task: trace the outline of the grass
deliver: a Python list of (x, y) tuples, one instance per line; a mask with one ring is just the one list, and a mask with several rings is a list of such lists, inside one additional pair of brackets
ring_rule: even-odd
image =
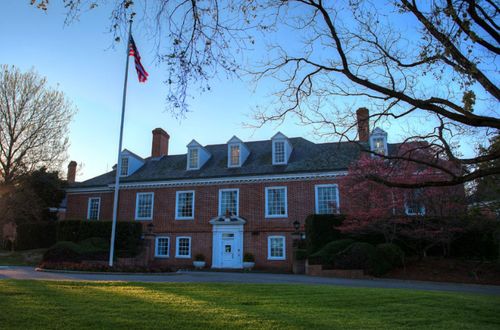
[(44, 253), (47, 249), (34, 249), (36, 250), (16, 251), (10, 251), (0, 250), (0, 266), (34, 266), (38, 264), (41, 260)]
[(443, 329), (500, 329), (500, 298), (494, 296), (402, 290), (350, 288), (329, 286), (292, 285), (156, 283), (88, 282), (32, 281), (1, 280), (0, 285), (0, 324), (2, 329), (19, 328), (23, 329), (78, 328), (96, 329), (101, 328), (125, 329), (166, 328), (197, 328), (308, 329), (428, 328)]

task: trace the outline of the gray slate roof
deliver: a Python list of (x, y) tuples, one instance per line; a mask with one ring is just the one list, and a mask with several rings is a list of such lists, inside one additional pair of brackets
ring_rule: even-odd
[[(227, 144), (209, 145), (204, 147), (211, 153), (211, 158), (198, 170), (186, 170), (187, 154), (164, 156), (160, 158), (146, 158), (143, 166), (134, 173), (126, 177), (119, 178), (121, 182), (160, 181), (190, 179), (202, 179), (228, 177), (276, 174), (286, 174), (306, 172), (318, 172), (346, 170), (350, 164), (358, 158), (360, 153), (360, 144), (356, 142), (340, 142), (315, 144), (303, 138), (290, 138), (293, 150), (287, 165), (272, 165), (272, 149), (271, 140), (248, 142), (244, 143), (250, 151), (250, 155), (242, 166), (237, 168), (227, 168)], [(114, 183), (115, 170), (82, 182), (70, 186), (75, 188), (84, 187), (99, 187)], [(389, 145), (389, 150), (393, 149), (393, 145)]]

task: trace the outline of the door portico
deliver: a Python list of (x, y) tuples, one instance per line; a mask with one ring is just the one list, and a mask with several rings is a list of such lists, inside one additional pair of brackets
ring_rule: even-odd
[(220, 217), (211, 220), (210, 222), (213, 226), (213, 235), (212, 268), (228, 268), (239, 269), (243, 268), (243, 225), (247, 222), (239, 217), (226, 218)]

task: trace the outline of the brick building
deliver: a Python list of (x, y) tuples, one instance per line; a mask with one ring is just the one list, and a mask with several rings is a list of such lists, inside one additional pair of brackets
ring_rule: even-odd
[[(295, 230), (294, 222), (298, 221), (303, 231), (304, 220), (311, 213), (337, 213), (346, 197), (338, 183), (339, 178), (346, 174), (348, 166), (361, 155), (360, 145), (386, 154), (394, 146), (387, 143), (387, 133), (377, 128), (370, 133), (368, 125), (368, 110), (363, 108), (357, 111), (359, 142), (345, 142), (316, 144), (302, 138), (289, 138), (279, 132), (267, 141), (244, 142), (234, 136), (225, 144), (203, 146), (195, 140), (188, 144), (186, 155), (168, 155), (169, 135), (159, 127), (153, 131), (151, 157), (143, 158), (125, 149), (122, 153), (118, 221), (139, 221), (154, 234), (149, 262), (177, 267), (190, 266), (196, 254), (204, 254), (208, 266), (214, 268), (242, 268), (243, 253), (252, 253), (255, 257), (256, 267), (289, 271), (292, 267), (292, 234)], [(75, 163), (71, 162), (68, 170), (70, 186), (68, 190), (66, 219), (86, 219), (90, 221), (111, 220), (113, 210), (114, 170), (83, 182), (74, 183)]]

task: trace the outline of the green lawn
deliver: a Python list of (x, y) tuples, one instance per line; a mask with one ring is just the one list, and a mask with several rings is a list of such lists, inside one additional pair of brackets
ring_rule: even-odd
[(34, 249), (36, 250), (16, 251), (10, 251), (0, 250), (0, 266), (35, 266), (41, 261), (43, 254), (47, 249)]
[(500, 297), (464, 294), (375, 289), (347, 288), (330, 286), (231, 284), (197, 284), (94, 282), (25, 281), (2, 280), (0, 284), (0, 329), (92, 328), (134, 329), (151, 328), (161, 329), (202, 328), (252, 328), (256, 329), (279, 328), (337, 329), (354, 328), (387, 328), (500, 329)]

